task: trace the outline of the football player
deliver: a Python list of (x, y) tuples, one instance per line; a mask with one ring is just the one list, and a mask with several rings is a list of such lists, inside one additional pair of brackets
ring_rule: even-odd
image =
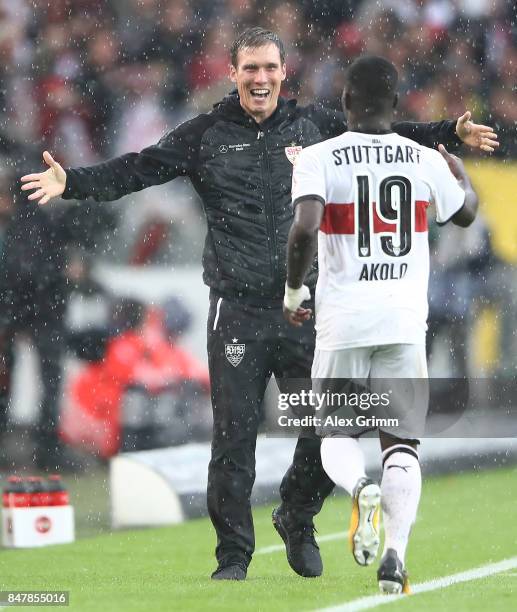
[[(423, 433), (427, 404), (427, 369), (425, 349), (429, 255), (426, 208), (433, 205), (438, 223), (452, 222), (466, 228), (475, 218), (479, 201), (461, 161), (440, 146), (439, 151), (424, 147), (394, 133), (391, 126), (397, 101), (397, 69), (382, 57), (367, 56), (357, 59), (348, 69), (342, 102), (348, 121), (348, 132), (302, 150), (293, 173), (293, 205), (296, 213), (288, 238), (287, 269), (284, 314), (293, 325), (301, 325), (310, 313), (302, 304), (310, 290), (303, 284), (318, 248), (319, 274), (316, 290), (316, 347), (312, 369), (313, 390), (329, 398), (346, 396), (347, 388), (366, 392), (367, 379), (371, 381), (366, 396), (376, 406), (386, 403), (381, 412), (391, 418), (368, 417), (348, 411), (349, 418), (340, 418), (346, 408), (328, 401), (318, 432), (322, 438), (321, 453), (323, 466), (330, 478), (353, 497), (350, 537), (354, 559), (363, 566), (373, 563), (379, 548), (379, 506), (382, 502), (385, 527), (384, 551), (378, 572), (380, 590), (389, 593), (409, 592), (404, 559), (410, 531), (415, 519), (421, 491), (418, 439)], [(357, 437), (378, 424), (384, 465), (381, 486), (366, 476), (363, 455)]]

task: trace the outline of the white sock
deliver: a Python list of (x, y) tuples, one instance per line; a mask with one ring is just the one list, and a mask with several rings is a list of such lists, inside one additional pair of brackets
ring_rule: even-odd
[(391, 449), (384, 450), (383, 457), (387, 457), (384, 463), (381, 487), (381, 495), (385, 535), (384, 554), (388, 548), (394, 549), (403, 564), (409, 536), (412, 526), (415, 521), (421, 493), (421, 471), (419, 461), (415, 455), (416, 451), (407, 446), (400, 445), (400, 448), (410, 449), (414, 453), (396, 451), (390, 454)]
[(352, 438), (346, 437), (333, 437), (329, 438), (323, 438), (321, 446), (321, 456), (323, 468), (332, 481), (337, 485), (343, 487), (351, 496), (359, 478), (365, 477), (365, 468), (364, 455), (358, 441)]

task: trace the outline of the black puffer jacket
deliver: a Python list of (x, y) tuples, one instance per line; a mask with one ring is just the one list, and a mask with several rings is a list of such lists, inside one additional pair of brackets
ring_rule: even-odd
[[(164, 136), (156, 145), (146, 148), (140, 153), (131, 153), (88, 168), (67, 169), (65, 198), (105, 200), (115, 200), (129, 193), (166, 182), (180, 175), (188, 176), (202, 199), (208, 224), (203, 260), (205, 283), (223, 296), (260, 305), (278, 305), (283, 292), (286, 274), (285, 264), (287, 237), (292, 218), (291, 197), (292, 161), (298, 147), (306, 147), (345, 131), (344, 114), (315, 106), (301, 107), (293, 100), (280, 99), (275, 113), (260, 125), (244, 112), (235, 94), (226, 98), (211, 111), (186, 122)], [(398, 123), (393, 126), (395, 131), (424, 145), (434, 147), (440, 142), (453, 149), (459, 145), (452, 120), (428, 124)], [(309, 278), (309, 285), (315, 285), (315, 269)]]

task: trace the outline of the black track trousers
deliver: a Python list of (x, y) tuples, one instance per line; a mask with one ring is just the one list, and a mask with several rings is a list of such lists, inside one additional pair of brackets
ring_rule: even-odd
[[(290, 326), (283, 317), (281, 308), (262, 308), (246, 305), (216, 296), (212, 291), (207, 328), (209, 365), (214, 423), (211, 460), (209, 466), (207, 499), (209, 513), (217, 534), (216, 558), (222, 565), (235, 561), (249, 565), (255, 544), (250, 498), (255, 478), (255, 448), (263, 398), (271, 373), (277, 378), (310, 378), (315, 338), (313, 322), (308, 320), (300, 329)], [(331, 492), (334, 485), (323, 470), (320, 454), (320, 440), (309, 430), (299, 436), (292, 464), (282, 480), (280, 491), (284, 506), (292, 517), (301, 522), (310, 523), (314, 515), (320, 511), (323, 501)], [(239, 365), (232, 365), (226, 355), (226, 345), (246, 345)], [(242, 352), (242, 348), (230, 349), (237, 360)]]

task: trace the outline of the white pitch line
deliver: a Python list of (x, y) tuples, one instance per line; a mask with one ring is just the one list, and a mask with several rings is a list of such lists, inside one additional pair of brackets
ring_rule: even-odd
[[(508, 559), (455, 574), (435, 579), (414, 585), (410, 585), (413, 594), (423, 593), (449, 587), (455, 584), (476, 580), (517, 568), (517, 557), (513, 557)], [(356, 612), (373, 608), (391, 603), (407, 597), (406, 595), (381, 595), (377, 595), (364, 597), (337, 605), (325, 608), (319, 610), (319, 612)]]
[[(316, 538), (317, 542), (321, 543), (334, 540), (345, 539), (349, 536), (347, 531), (345, 532), (337, 532), (320, 536)], [(274, 553), (276, 552), (285, 551), (285, 544), (278, 544), (259, 548), (254, 553), (254, 555), (258, 555)]]

